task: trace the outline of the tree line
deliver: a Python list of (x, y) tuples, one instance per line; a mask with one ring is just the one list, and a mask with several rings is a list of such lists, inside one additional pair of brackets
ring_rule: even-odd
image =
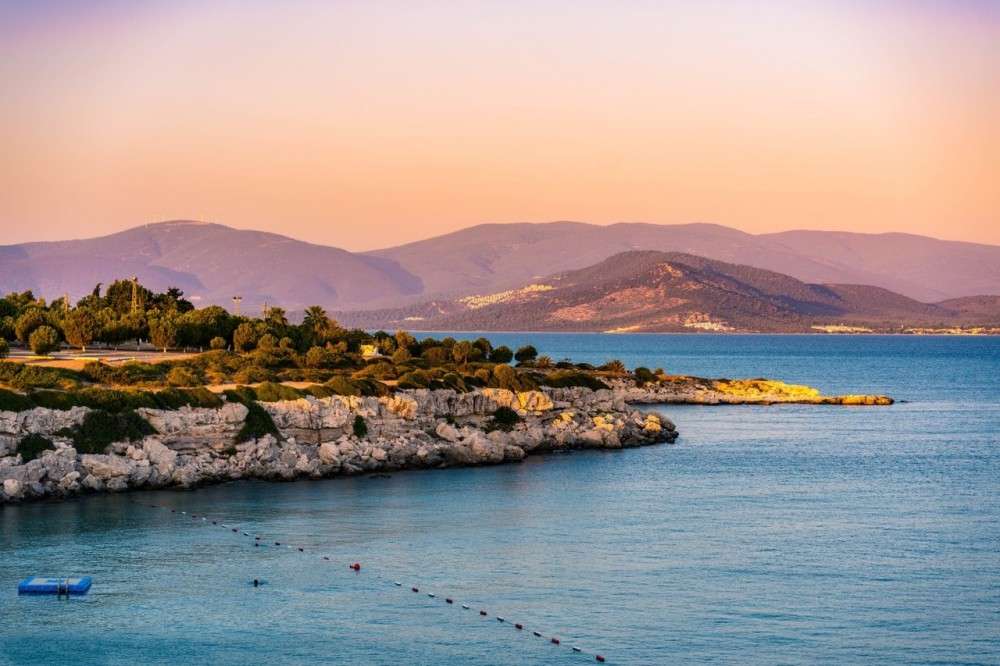
[(306, 308), (301, 324), (291, 324), (285, 310), (279, 307), (269, 307), (263, 317), (250, 317), (231, 314), (219, 305), (197, 308), (175, 287), (158, 294), (133, 280), (115, 280), (104, 290), (100, 284), (74, 305), (62, 297), (49, 303), (30, 292), (11, 293), (0, 299), (0, 357), (7, 355), (8, 341), (18, 341), (38, 354), (48, 354), (64, 344), (84, 350), (94, 344), (117, 346), (147, 340), (154, 346), (165, 351), (177, 347), (245, 352), (260, 350), (283, 349), (304, 355), (305, 364), (311, 367), (324, 367), (338, 354), (357, 353), (363, 345), (372, 345), (379, 354), (390, 357), (397, 364), (406, 363), (412, 356), (422, 356), (433, 364), (487, 361), (494, 363), (529, 363), (537, 359), (537, 351), (530, 345), (513, 351), (504, 346), (495, 348), (484, 338), (472, 341), (450, 339), (418, 341), (406, 331), (368, 333), (362, 330), (342, 328), (320, 305)]

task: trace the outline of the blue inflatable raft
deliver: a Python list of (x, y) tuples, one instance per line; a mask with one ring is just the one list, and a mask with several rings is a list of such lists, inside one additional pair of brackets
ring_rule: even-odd
[(89, 590), (92, 583), (91, 577), (30, 577), (21, 581), (18, 585), (18, 594), (25, 595), (85, 595)]

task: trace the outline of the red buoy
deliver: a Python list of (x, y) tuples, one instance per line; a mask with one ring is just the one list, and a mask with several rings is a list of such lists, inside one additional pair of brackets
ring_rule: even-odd
[(348, 567), (355, 571), (360, 571), (361, 567), (360, 563), (356, 562), (352, 564)]
[(523, 625), (519, 623), (516, 623), (515, 625), (516, 629), (521, 630), (523, 629)]
[(560, 640), (557, 638), (553, 637), (551, 640), (551, 643), (558, 645), (560, 644)]
[(605, 658), (601, 655), (596, 655), (596, 661), (601, 662), (605, 662)]
[(411, 587), (412, 591), (415, 593), (419, 592), (419, 589), (416, 587)]

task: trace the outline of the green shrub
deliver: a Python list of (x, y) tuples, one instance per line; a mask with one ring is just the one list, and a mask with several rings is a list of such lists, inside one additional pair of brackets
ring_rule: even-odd
[(265, 369), (258, 366), (251, 365), (240, 370), (233, 375), (233, 380), (238, 383), (244, 384), (270, 381), (273, 375)]
[(397, 386), (401, 389), (416, 389), (429, 387), (430, 379), (426, 372), (419, 370), (415, 370), (405, 374), (399, 378)]
[(23, 462), (27, 462), (35, 459), (39, 457), (43, 451), (49, 450), (53, 449), (53, 444), (51, 440), (39, 434), (33, 433), (26, 436), (20, 440), (17, 446), (17, 452), (20, 453)]
[(607, 389), (610, 387), (598, 378), (588, 373), (583, 372), (565, 371), (557, 371), (544, 376), (540, 379), (544, 385), (561, 388), (580, 387), (584, 387), (592, 390)]
[(19, 412), (32, 409), (35, 405), (27, 396), (4, 389), (0, 389), (0, 411), (6, 411)]
[(353, 434), (359, 438), (363, 438), (367, 436), (368, 432), (368, 428), (364, 418), (360, 415), (356, 415), (353, 422)]
[(226, 339), (220, 336), (216, 336), (211, 339), (209, 345), (212, 350), (225, 350), (227, 347), (227, 343)]
[(273, 402), (289, 400), (297, 400), (301, 398), (303, 394), (296, 389), (285, 385), (271, 382), (267, 382), (257, 385), (254, 390), (259, 401), (266, 402)]
[(634, 375), (637, 385), (641, 387), (647, 383), (654, 383), (658, 381), (658, 379), (656, 375), (646, 367), (639, 366), (634, 369)]
[(183, 406), (202, 408), (220, 408), (223, 404), (222, 399), (216, 394), (204, 387), (184, 388), (166, 388), (151, 395), (160, 409), (177, 409)]
[(467, 392), (468, 389), (461, 376), (456, 373), (447, 373), (442, 377), (441, 382), (445, 388), (451, 389), (460, 392)]
[(9, 353), (9, 345), (6, 339), (0, 336), (0, 359), (4, 359), (8, 357)]
[(501, 406), (494, 412), (491, 423), (487, 426), (488, 431), (497, 429), (505, 431), (511, 431), (521, 420), (520, 415), (514, 410), (509, 407)]
[(317, 398), (326, 398), (338, 394), (331, 387), (321, 384), (313, 384), (302, 389), (303, 392)]
[(248, 413), (243, 426), (237, 436), (236, 440), (238, 443), (260, 438), (268, 434), (280, 439), (280, 434), (271, 416), (265, 409), (256, 402), (251, 401), (244, 403), (248, 409)]
[(79, 374), (69, 370), (58, 368), (52, 368), (9, 362), (0, 362), (0, 381), (4, 381), (14, 387), (19, 389), (46, 388), (61, 388), (66, 389), (78, 386), (80, 382)]
[(71, 438), (77, 451), (84, 453), (103, 453), (110, 443), (125, 441), (135, 441), (157, 432), (149, 423), (134, 411), (126, 411), (118, 413), (112, 413), (102, 410), (95, 410), (87, 413), (82, 423), (71, 428), (60, 431), (60, 435)]
[(175, 366), (168, 371), (166, 378), (167, 383), (174, 387), (197, 386), (202, 384), (201, 380), (195, 372), (189, 368), (181, 366)]

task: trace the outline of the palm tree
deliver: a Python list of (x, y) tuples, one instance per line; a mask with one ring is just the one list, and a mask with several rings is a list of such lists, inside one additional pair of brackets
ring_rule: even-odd
[(302, 326), (311, 334), (313, 342), (321, 342), (327, 337), (329, 333), (336, 325), (328, 316), (326, 311), (320, 306), (316, 305), (306, 308)]

